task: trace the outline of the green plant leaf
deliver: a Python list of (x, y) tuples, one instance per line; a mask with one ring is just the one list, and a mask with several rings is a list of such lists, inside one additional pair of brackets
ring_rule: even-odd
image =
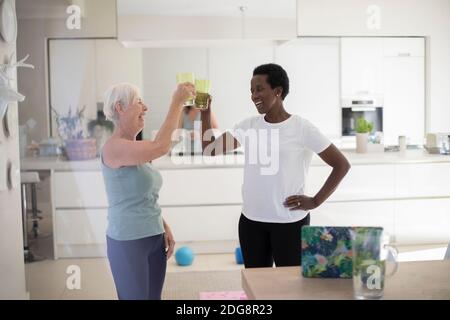
[(370, 133), (373, 129), (373, 124), (372, 122), (368, 122), (365, 118), (361, 117), (359, 118), (358, 118), (356, 123), (356, 127), (355, 129), (357, 133)]

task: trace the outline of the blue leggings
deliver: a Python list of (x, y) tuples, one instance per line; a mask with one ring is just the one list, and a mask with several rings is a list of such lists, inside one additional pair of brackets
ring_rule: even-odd
[(165, 277), (167, 263), (164, 239), (164, 234), (157, 235), (135, 240), (120, 241), (112, 239), (107, 236), (107, 254), (115, 284), (118, 297), (121, 300), (160, 300)]

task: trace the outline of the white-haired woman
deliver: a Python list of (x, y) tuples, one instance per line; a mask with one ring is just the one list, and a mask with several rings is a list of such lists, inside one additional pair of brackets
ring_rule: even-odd
[(180, 84), (174, 92), (167, 116), (154, 140), (136, 141), (136, 136), (144, 128), (144, 116), (148, 109), (141, 99), (138, 88), (125, 83), (112, 86), (105, 94), (104, 112), (107, 118), (115, 123), (114, 132), (105, 144), (102, 151), (102, 169), (108, 200), (107, 254), (119, 299), (160, 299), (165, 276), (167, 260), (172, 255), (175, 243), (171, 230), (162, 218), (160, 208), (157, 202), (162, 180), (161, 175), (149, 162), (167, 154), (170, 148), (172, 132), (177, 128), (183, 107), (183, 102), (191, 95), (195, 95), (194, 85), (188, 83)]

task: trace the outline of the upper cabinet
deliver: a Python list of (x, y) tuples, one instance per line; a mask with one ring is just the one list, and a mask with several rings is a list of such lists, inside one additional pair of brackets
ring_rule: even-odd
[(322, 0), (318, 1), (306, 0), (297, 0), (297, 36), (355, 36), (359, 37), (368, 36), (428, 36), (436, 30), (443, 29), (448, 17), (448, 0), (437, 0), (428, 5), (421, 0), (404, 0), (400, 1), (386, 0)]
[(425, 69), (424, 50), (425, 44), (423, 38), (386, 38), (382, 40), (384, 44), (383, 71), (384, 75), (383, 79), (384, 111), (384, 132), (386, 144), (398, 144), (398, 135), (404, 135), (408, 138), (408, 143), (422, 145), (425, 133)]
[(271, 42), (289, 40), (296, 37), (296, 0), (261, 1), (261, 0), (232, 1), (226, 0), (193, 0), (189, 1), (169, 0), (155, 0), (151, 1), (133, 0), (117, 0), (118, 39), (127, 47), (195, 47), (241, 45), (246, 43)]
[[(422, 145), (425, 131), (425, 38), (417, 37), (348, 37), (341, 39), (341, 97), (368, 96), (377, 96), (382, 97), (383, 105), (383, 121), (384, 142), (389, 145), (398, 144), (398, 135), (406, 135), (408, 143)], [(408, 121), (401, 120), (407, 117)]]
[(400, 38), (396, 37), (394, 38), (383, 38), (383, 56), (388, 57), (424, 57), (425, 53), (425, 49), (424, 40), (422, 37), (416, 38)]
[(383, 38), (355, 38), (341, 38), (341, 94), (343, 97), (347, 96), (377, 94), (381, 94), (383, 90), (383, 72), (382, 68), (383, 60)]

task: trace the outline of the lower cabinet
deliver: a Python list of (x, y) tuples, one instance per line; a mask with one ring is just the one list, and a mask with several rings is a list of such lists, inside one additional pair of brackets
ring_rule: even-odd
[[(196, 246), (196, 252), (223, 252), (224, 245), (227, 251), (232, 252), (238, 240), (238, 223), (241, 212), (241, 205), (232, 205), (228, 206), (163, 207), (162, 208), (162, 215), (171, 228), (177, 243), (204, 242), (215, 242), (215, 245)], [(55, 257), (102, 257), (106, 256), (107, 209), (55, 209)]]
[(236, 206), (211, 206), (189, 207), (168, 207), (162, 209), (162, 215), (171, 228), (175, 238), (178, 242), (199, 241), (211, 241), (234, 240), (238, 240), (238, 223), (241, 212), (241, 205)]
[(428, 163), (416, 164), (404, 164), (396, 166), (395, 184), (396, 186), (396, 198), (413, 198), (450, 197), (450, 163)]
[(356, 201), (354, 202), (327, 202), (311, 212), (311, 225), (330, 226), (378, 226), (383, 227), (386, 232), (391, 235), (395, 235), (395, 230), (394, 205), (394, 201)]
[[(385, 164), (354, 165), (333, 195), (321, 206), (311, 212), (311, 224), (327, 226), (381, 226), (392, 236), (397, 244), (450, 243), (450, 163), (406, 163), (397, 165)], [(192, 247), (200, 243), (215, 243), (215, 248), (203, 246), (198, 252), (232, 252), (238, 243), (238, 223), (241, 212), (243, 168), (209, 168), (202, 169), (162, 170), (163, 182), (159, 200), (163, 216), (169, 224), (179, 245), (186, 243)], [(53, 199), (55, 210), (55, 256), (60, 257), (75, 257), (106, 256), (107, 201), (101, 172), (54, 172)], [(322, 187), (331, 169), (327, 166), (311, 166), (306, 184), (306, 195), (313, 195)]]
[(107, 209), (55, 209), (54, 226), (55, 234), (54, 236), (55, 258), (62, 257), (102, 257), (106, 256), (106, 238), (107, 216)]
[(69, 244), (82, 245), (89, 244), (106, 243), (107, 212), (107, 209), (73, 209), (63, 210), (57, 209), (55, 219), (55, 233), (57, 244)]
[[(395, 197), (395, 184), (394, 186), (395, 169), (394, 165), (354, 165), (341, 182), (337, 189), (330, 197), (327, 201), (341, 201), (370, 200), (389, 199)], [(311, 166), (309, 170), (306, 182), (306, 194), (313, 196), (318, 192), (325, 182), (332, 170), (330, 166)]]
[(395, 232), (397, 242), (403, 244), (432, 243), (450, 243), (450, 198), (438, 198), (434, 199), (419, 199), (399, 200), (395, 201)]
[(242, 203), (242, 197), (241, 188), (243, 181), (243, 168), (216, 168), (212, 169), (160, 170), (163, 180), (158, 202), (162, 206), (169, 205), (217, 205)]

